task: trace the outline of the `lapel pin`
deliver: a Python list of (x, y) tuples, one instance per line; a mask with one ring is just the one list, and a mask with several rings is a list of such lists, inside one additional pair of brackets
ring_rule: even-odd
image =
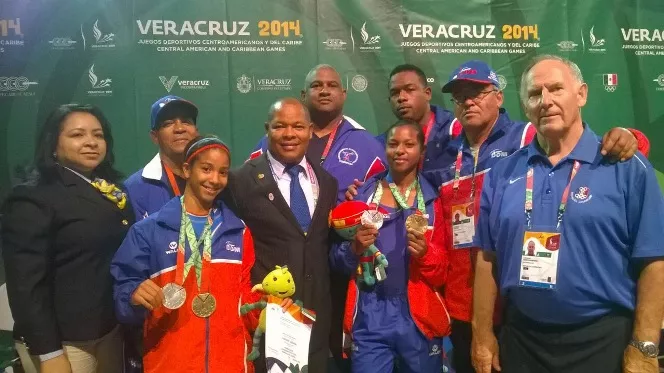
[(273, 193), (269, 193), (268, 198), (271, 202), (272, 201), (274, 200), (274, 196)]
[(258, 179), (262, 179), (264, 178), (264, 174), (262, 173), (260, 173), (257, 175)]

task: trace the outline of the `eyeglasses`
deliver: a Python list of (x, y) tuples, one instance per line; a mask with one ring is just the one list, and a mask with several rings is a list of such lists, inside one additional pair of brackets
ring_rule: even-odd
[(450, 101), (456, 105), (461, 106), (470, 98), (475, 104), (478, 104), (486, 98), (490, 94), (494, 92), (498, 92), (498, 90), (493, 89), (488, 91), (482, 91), (476, 94), (468, 92), (464, 92), (455, 96), (457, 96), (450, 99)]

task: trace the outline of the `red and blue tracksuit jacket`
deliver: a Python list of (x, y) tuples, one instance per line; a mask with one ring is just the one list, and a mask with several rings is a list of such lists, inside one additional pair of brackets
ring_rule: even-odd
[[(401, 256), (407, 260), (406, 266), (407, 272), (404, 279), (395, 274), (397, 281), (403, 280), (405, 284), (395, 283), (395, 287), (405, 287), (408, 302), (412, 318), (418, 328), (426, 338), (442, 337), (448, 335), (450, 330), (450, 319), (442, 296), (438, 293), (438, 289), (445, 283), (447, 263), (446, 254), (438, 244), (432, 241), (433, 230), (429, 230), (425, 235), (428, 247), (427, 253), (421, 258), (414, 258), (407, 254), (407, 241), (404, 227), (395, 227), (388, 218), (380, 230), (376, 245), (381, 251), (381, 246), (391, 246), (405, 252)], [(359, 259), (350, 248), (350, 242), (345, 242), (333, 248), (330, 254), (330, 262), (333, 269), (351, 275), (355, 274)], [(348, 288), (344, 320), (344, 332), (350, 336), (353, 329), (360, 293), (353, 276)], [(430, 226), (435, 230), (434, 208), (433, 203), (437, 195), (435, 189), (423, 179), (421, 184)], [(377, 182), (385, 176), (386, 171), (367, 181), (363, 186), (359, 188), (356, 200), (370, 201), (376, 189)], [(387, 266), (388, 276), (385, 281), (393, 282), (390, 278), (391, 267)], [(389, 262), (393, 268), (398, 267), (396, 263)], [(403, 213), (409, 215), (414, 211), (410, 210)], [(385, 189), (384, 193), (389, 193), (389, 189)]]
[[(253, 241), (243, 222), (220, 202), (213, 208), (212, 247), (212, 259), (210, 265), (210, 292), (216, 299), (217, 304), (215, 312), (208, 319), (196, 317), (192, 311), (192, 300), (199, 292), (194, 269), (190, 271), (183, 285), (187, 293), (186, 303), (177, 310), (170, 310), (162, 306), (150, 312), (140, 306), (131, 305), (130, 300), (133, 293), (143, 281), (150, 279), (161, 287), (175, 280), (177, 249), (181, 215), (181, 203), (179, 198), (173, 198), (162, 209), (133, 225), (112, 261), (111, 274), (114, 279), (114, 298), (117, 317), (120, 322), (128, 324), (144, 324), (144, 369), (146, 373), (175, 371), (201, 373), (206, 372), (253, 372), (253, 365), (245, 359), (252, 342), (250, 333), (258, 324), (256, 312), (240, 317), (239, 307), (245, 303), (252, 303), (259, 300), (260, 295), (251, 292), (250, 271), (254, 261)], [(191, 251), (186, 249), (186, 261)]]
[[(386, 170), (385, 153), (385, 147), (378, 142), (372, 135), (350, 117), (345, 116), (336, 134), (328, 155), (322, 164), (323, 168), (336, 178), (339, 184), (338, 203), (345, 200), (346, 187), (352, 184), (354, 179), (364, 181), (376, 174)], [(252, 159), (257, 157), (267, 150), (267, 137), (263, 137), (250, 157)]]

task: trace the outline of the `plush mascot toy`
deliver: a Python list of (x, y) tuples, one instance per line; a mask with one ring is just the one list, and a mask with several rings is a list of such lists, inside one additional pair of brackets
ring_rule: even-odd
[[(331, 212), (330, 217), (330, 226), (342, 237), (347, 240), (353, 240), (360, 225), (372, 225), (378, 229), (382, 226), (384, 209), (372, 208), (362, 201), (345, 201), (336, 206)], [(373, 286), (377, 281), (383, 281), (387, 276), (384, 269), (389, 265), (384, 255), (380, 252), (376, 246), (372, 244), (369, 248), (366, 249), (360, 258), (360, 262), (357, 268), (357, 280), (369, 286)]]
[[(259, 291), (268, 295), (268, 301), (272, 297), (282, 299), (290, 297), (295, 293), (295, 285), (293, 277), (286, 266), (282, 267), (276, 265), (276, 269), (268, 273), (263, 280), (261, 284), (257, 284), (252, 288), (252, 292)], [(256, 359), (260, 356), (259, 347), (260, 349), (260, 341), (266, 329), (266, 313), (265, 309), (268, 302), (266, 299), (262, 299), (256, 303), (246, 304), (242, 305), (240, 309), (242, 316), (255, 309), (261, 309), (258, 328), (255, 331), (253, 339), (253, 346), (251, 352), (247, 357), (247, 360), (252, 361)], [(293, 302), (300, 307), (302, 307), (302, 302), (298, 301)], [(311, 312), (302, 308), (302, 312)]]

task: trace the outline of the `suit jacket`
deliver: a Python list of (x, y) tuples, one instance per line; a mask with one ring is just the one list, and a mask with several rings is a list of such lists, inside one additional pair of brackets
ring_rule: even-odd
[(62, 341), (86, 341), (98, 339), (113, 329), (117, 324), (114, 311), (110, 263), (134, 219), (132, 209), (129, 203), (122, 211), (87, 182), (70, 171), (58, 166), (53, 176), (41, 181), (36, 185), (20, 185), (16, 186), (3, 205), (2, 224), (2, 242), (4, 263), (7, 274), (7, 288), (10, 307), (15, 320), (14, 333), (16, 338), (23, 339), (32, 355), (37, 355), (52, 352), (62, 348)]
[[(329, 355), (329, 339), (331, 318), (330, 273), (327, 259), (330, 248), (330, 230), (328, 220), (331, 209), (335, 206), (338, 187), (337, 181), (317, 163), (309, 161), (316, 176), (319, 187), (319, 196), (308, 232), (303, 232), (278, 188), (271, 171), (266, 154), (247, 162), (240, 168), (230, 173), (227, 187), (223, 196), (226, 202), (246, 224), (252, 232), (255, 248), (255, 263), (251, 274), (252, 284), (261, 283), (265, 275), (279, 265), (287, 265), (294, 278), (296, 289), (293, 299), (303, 301), (304, 307), (316, 311), (317, 319), (313, 327), (310, 345), (309, 372), (325, 372), (327, 359)], [(256, 365), (257, 373), (265, 367), (258, 361)]]

